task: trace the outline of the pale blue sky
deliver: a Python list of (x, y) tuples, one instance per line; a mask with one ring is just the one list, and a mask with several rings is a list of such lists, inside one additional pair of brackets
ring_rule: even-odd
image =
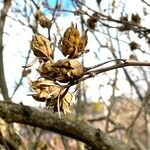
[[(58, 0), (58, 3), (62, 4), (61, 5), (61, 9), (72, 10), (74, 9), (74, 6), (71, 0)], [(48, 3), (50, 7), (55, 7), (57, 0), (48, 0)], [(64, 11), (62, 15), (65, 16), (69, 14), (70, 13), (65, 12)], [(46, 9), (45, 12), (48, 13), (49, 13), (48, 9)]]

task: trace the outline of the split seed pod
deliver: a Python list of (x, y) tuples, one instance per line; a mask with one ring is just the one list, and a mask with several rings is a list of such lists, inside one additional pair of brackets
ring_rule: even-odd
[(83, 65), (80, 64), (77, 60), (73, 59), (62, 59), (64, 60), (59, 60), (55, 63), (52, 66), (52, 67), (54, 70), (56, 74), (57, 74), (55, 79), (60, 82), (66, 83), (70, 81), (73, 81), (77, 79), (81, 78), (84, 72), (84, 68)]
[(30, 85), (33, 90), (34, 94), (31, 94), (31, 95), (35, 100), (43, 102), (48, 100), (51, 101), (51, 99), (54, 99), (59, 96), (60, 92), (64, 89), (63, 88), (58, 86), (59, 85), (54, 84), (54, 82), (49, 80), (35, 80), (37, 81), (32, 81), (30, 84)]
[[(65, 90), (61, 87), (53, 83), (55, 82), (48, 80), (36, 80), (31, 82), (30, 85), (34, 92), (35, 93), (30, 95), (37, 101), (44, 102), (46, 102), (46, 106), (49, 108), (53, 108), (54, 112), (57, 112), (59, 110), (65, 113), (66, 115), (66, 112), (70, 112), (70, 109), (69, 109), (72, 98), (73, 97), (71, 93), (69, 93), (69, 92), (64, 95), (63, 94)], [(57, 107), (59, 106), (59, 108)], [(58, 104), (59, 102), (59, 105)]]
[(53, 62), (51, 62), (50, 60), (48, 61), (44, 62), (46, 61), (41, 61), (40, 65), (37, 70), (41, 76), (41, 77), (52, 80), (56, 77), (57, 74), (56, 73), (52, 67)]
[(60, 40), (59, 45), (62, 52), (64, 56), (69, 56), (67, 57), (72, 59), (74, 58), (78, 58), (83, 52), (84, 54), (84, 50), (87, 44), (88, 37), (87, 36), (87, 30), (80, 38), (80, 34), (77, 28), (77, 26), (74, 27), (74, 25), (72, 22), (71, 27), (67, 28), (62, 39)]
[[(46, 102), (46, 106), (49, 108), (53, 108), (54, 112), (57, 112), (59, 110), (65, 114), (68, 112), (70, 112), (70, 104), (72, 100), (73, 96), (69, 91), (68, 93), (66, 93), (64, 97), (60, 98), (62, 97), (60, 96), (50, 101), (48, 99)], [(59, 108), (57, 107), (59, 106)], [(59, 102), (59, 105), (58, 104)]]
[(32, 35), (31, 48), (32, 49), (35, 56), (48, 60), (51, 58), (49, 57), (53, 58), (53, 53), (51, 45), (51, 43), (45, 36), (41, 35), (34, 35), (33, 37)]

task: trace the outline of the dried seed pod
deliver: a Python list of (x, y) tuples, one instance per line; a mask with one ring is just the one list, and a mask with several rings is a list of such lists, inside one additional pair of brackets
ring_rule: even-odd
[(80, 34), (77, 28), (77, 25), (75, 28), (72, 22), (71, 27), (67, 28), (62, 39), (59, 41), (59, 45), (62, 52), (64, 56), (68, 56), (68, 58), (72, 58), (71, 59), (79, 57), (84, 51), (84, 49), (87, 43), (87, 30), (80, 38)]
[(84, 54), (84, 50), (87, 44), (88, 40), (87, 31), (88, 31), (87, 29), (81, 37), (80, 40), (78, 47), (78, 49), (77, 54), (74, 54), (74, 57), (77, 57), (80, 56), (83, 52)]
[(51, 23), (51, 22), (48, 18), (43, 15), (41, 16), (40, 16), (38, 20), (39, 20), (39, 24), (44, 28), (50, 28), (52, 24)]
[(130, 22), (128, 20), (128, 16), (126, 15), (127, 16), (122, 16), (120, 17), (120, 21), (125, 22), (129, 23), (127, 22)]
[(58, 86), (59, 85), (54, 84), (54, 82), (49, 80), (35, 80), (37, 81), (32, 81), (30, 84), (30, 85), (34, 92), (35, 93), (30, 95), (35, 99), (35, 100), (43, 102), (47, 100), (55, 99), (55, 98), (59, 96), (61, 91), (63, 91), (63, 88)]
[(67, 28), (64, 34), (64, 39), (68, 40), (70, 44), (75, 44), (75, 45), (79, 43), (80, 39), (80, 34), (77, 28), (77, 25), (75, 28), (73, 23), (72, 22), (71, 27)]
[(140, 14), (132, 14), (130, 23), (134, 25), (140, 25), (141, 21), (141, 19), (139, 15)]
[[(70, 104), (72, 100), (73, 96), (70, 92), (68, 92), (65, 94), (66, 95), (61, 98), (61, 95), (58, 97), (52, 100), (48, 100), (46, 101), (46, 105), (49, 109), (50, 108), (52, 107), (54, 111), (54, 112), (58, 112), (58, 110), (59, 110), (65, 114), (68, 112), (70, 112)], [(59, 106), (59, 108), (57, 107)], [(58, 104), (59, 102), (59, 105)]]
[(92, 18), (89, 18), (87, 21), (87, 26), (91, 29), (95, 29), (96, 25), (95, 20), (94, 22)]
[(62, 102), (61, 100), (60, 109), (63, 113), (64, 112), (65, 115), (67, 113), (70, 112), (70, 104), (73, 98), (73, 95), (72, 94), (68, 92), (63, 98)]
[(41, 11), (39, 10), (38, 9), (34, 15), (35, 19), (38, 20), (39, 20), (39, 18), (43, 15)]
[(140, 48), (140, 45), (134, 41), (130, 42), (129, 45), (132, 52), (134, 50)]
[(91, 17), (88, 19), (87, 20), (87, 26), (91, 29), (95, 29), (97, 21), (99, 20), (99, 16), (97, 12), (93, 13)]
[[(65, 113), (70, 111), (70, 109), (69, 109), (72, 98), (73, 97), (71, 93), (68, 92), (64, 95), (65, 90), (61, 87), (53, 83), (55, 82), (48, 80), (36, 80), (31, 82), (30, 85), (34, 92), (35, 93), (30, 95), (37, 101), (44, 102), (46, 102), (46, 105), (48, 108), (53, 107), (54, 112), (59, 111), (59, 110)], [(59, 108), (57, 107), (59, 106)], [(59, 105), (58, 104), (59, 102)]]
[(32, 35), (31, 48), (33, 51), (34, 55), (41, 58), (41, 59), (43, 58), (45, 60), (49, 60), (51, 56), (52, 59), (53, 57), (53, 53), (51, 45), (51, 43), (45, 36), (41, 35), (34, 35), (33, 37)]
[(57, 74), (55, 79), (60, 82), (64, 82), (65, 83), (71, 81), (73, 81), (77, 79), (81, 78), (84, 72), (84, 68), (83, 65), (80, 64), (77, 60), (73, 59), (66, 59), (62, 60), (58, 60), (54, 65), (53, 63), (52, 68), (55, 70), (56, 74)]
[(45, 61), (47, 62), (43, 61), (41, 62), (39, 67), (38, 67), (37, 71), (40, 73), (41, 77), (48, 79), (53, 80), (56, 76), (57, 75), (55, 71), (51, 66), (52, 66), (53, 62), (52, 63), (49, 59), (49, 61)]

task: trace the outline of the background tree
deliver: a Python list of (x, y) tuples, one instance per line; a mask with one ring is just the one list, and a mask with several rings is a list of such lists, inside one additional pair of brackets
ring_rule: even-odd
[[(32, 1), (26, 0), (21, 2), (8, 0), (1, 1), (0, 34), (0, 85), (2, 100), (0, 103), (1, 128), (0, 141), (1, 146), (5, 149), (80, 149), (138, 149), (145, 150), (150, 149), (149, 108), (149, 58), (149, 46), (150, 38), (149, 36), (150, 30), (148, 25), (149, 11), (150, 4), (144, 0), (137, 0), (131, 7), (129, 2), (121, 0), (106, 1), (102, 0), (92, 1), (92, 6), (90, 1), (56, 1), (55, 3), (50, 1)], [(50, 110), (46, 110), (45, 104), (39, 102), (35, 103), (41, 108), (36, 108), (22, 105), (24, 104), (33, 105), (36, 101), (31, 97), (21, 98), (25, 95), (30, 94), (28, 81), (37, 79), (39, 76), (35, 70), (41, 62), (45, 63), (45, 59), (35, 52), (31, 43), (32, 35), (42, 34), (52, 43), (51, 47), (54, 52), (54, 61), (64, 58), (60, 50), (71, 58), (75, 58), (75, 52), (68, 54), (67, 50), (59, 45), (66, 29), (71, 26), (71, 22), (76, 25), (81, 35), (87, 32), (88, 38), (88, 43), (82, 55), (77, 59), (82, 65), (86, 67), (82, 76), (64, 85), (61, 84), (66, 90), (62, 97), (69, 91), (76, 97), (75, 103), (71, 102), (72, 108), (71, 113), (67, 113), (66, 115), (54, 113)], [(27, 67), (36, 55), (40, 61), (30, 68)], [(18, 44), (14, 44), (10, 47), (12, 39), (16, 39)], [(66, 136), (79, 140), (75, 145), (73, 140), (64, 136)], [(54, 63), (53, 67), (60, 73), (59, 67)], [(45, 130), (52, 131), (61, 135), (60, 137)], [(65, 80), (57, 76), (58, 81)], [(21, 104), (16, 104), (19, 97)], [(57, 107), (53, 110), (58, 111), (58, 105)], [(20, 72), (21, 76), (17, 73)], [(26, 100), (30, 100), (30, 103)], [(13, 123), (19, 123), (14, 125)]]

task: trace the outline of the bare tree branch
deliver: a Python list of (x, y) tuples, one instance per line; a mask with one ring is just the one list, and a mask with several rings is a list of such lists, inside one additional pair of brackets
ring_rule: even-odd
[(74, 119), (71, 117), (64, 116), (61, 118), (56, 114), (54, 114), (49, 111), (41, 109), (37, 109), (32, 107), (26, 106), (19, 104), (12, 103), (6, 102), (0, 102), (0, 116), (5, 120), (10, 123), (15, 123), (27, 124), (33, 126), (39, 127), (45, 130), (49, 130), (54, 132), (74, 138), (83, 142), (89, 146), (96, 150), (131, 150), (130, 146), (123, 143), (114, 138), (109, 137), (107, 134), (103, 133), (100, 129), (96, 129), (85, 122), (83, 121), (78, 121)]
[[(88, 75), (83, 77), (79, 80), (82, 81), (83, 81), (96, 75), (101, 73), (116, 69), (130, 66), (150, 66), (150, 62), (142, 62), (130, 60), (121, 59), (121, 62), (114, 64), (116, 65), (107, 66), (109, 67), (98, 68), (94, 70), (91, 69), (92, 67), (90, 67), (90, 69), (92, 71), (89, 71), (85, 72), (85, 75)], [(98, 66), (102, 66), (100, 65), (95, 65)], [(103, 63), (101, 64), (105, 64), (107, 63)], [(94, 69), (95, 67), (95, 66), (93, 67)]]
[(5, 23), (7, 14), (9, 9), (11, 5), (11, 0), (5, 0), (4, 3), (4, 5), (1, 12), (0, 21), (0, 84), (1, 92), (3, 96), (4, 99), (6, 100), (10, 100), (7, 87), (5, 79), (4, 67), (3, 60), (3, 48), (4, 50), (3, 43), (3, 36)]

